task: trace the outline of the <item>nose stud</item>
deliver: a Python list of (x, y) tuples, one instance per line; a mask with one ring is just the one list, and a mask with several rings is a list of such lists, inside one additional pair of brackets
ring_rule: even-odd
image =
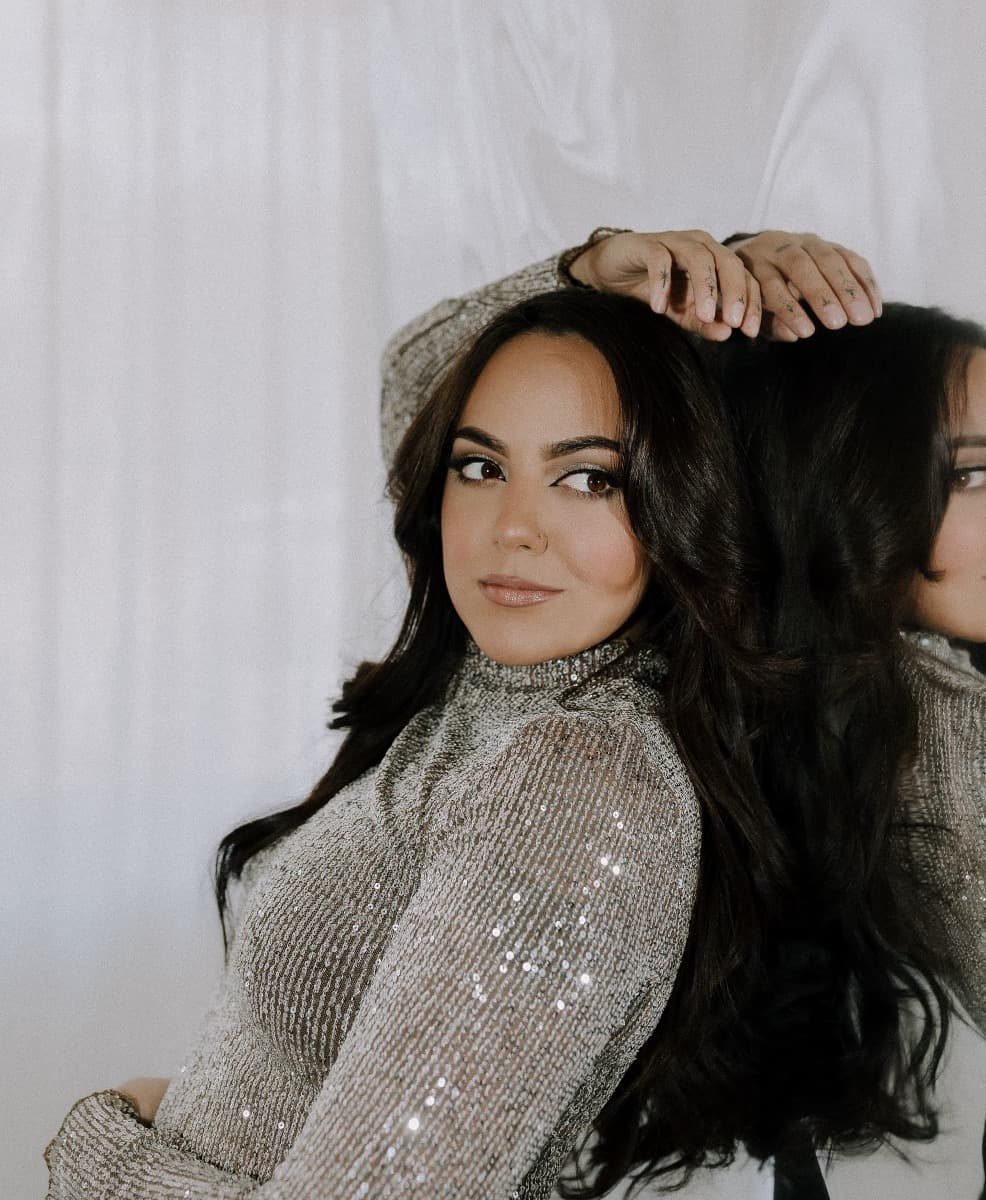
[(495, 537), (495, 542), (506, 547), (520, 548), (525, 547), (536, 553), (540, 554), (546, 551), (548, 543), (547, 535), (540, 531), (532, 534), (528, 532), (518, 535), (507, 534)]

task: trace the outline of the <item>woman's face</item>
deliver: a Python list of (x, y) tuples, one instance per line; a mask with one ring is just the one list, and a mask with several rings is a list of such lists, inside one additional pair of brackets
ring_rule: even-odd
[(986, 642), (986, 350), (978, 349), (972, 354), (967, 373), (967, 405), (956, 432), (956, 465), (951, 496), (932, 552), (931, 569), (943, 573), (939, 581), (930, 581), (919, 575), (912, 588), (913, 616), (920, 627), (972, 642)]
[(483, 653), (505, 664), (528, 664), (577, 653), (624, 630), (637, 608), (646, 588), (650, 566), (628, 523), (619, 484), (619, 402), (609, 365), (595, 348), (578, 337), (531, 333), (516, 337), (493, 354), (469, 396), (458, 423), (442, 501), (441, 528), (445, 580), (454, 608)]

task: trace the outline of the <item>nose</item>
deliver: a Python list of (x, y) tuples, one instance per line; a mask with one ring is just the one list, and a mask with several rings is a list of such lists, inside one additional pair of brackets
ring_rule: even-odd
[(510, 550), (524, 549), (536, 554), (542, 554), (547, 548), (547, 536), (535, 498), (526, 489), (508, 485), (501, 489), (502, 499), (493, 530), (494, 542), (503, 549)]

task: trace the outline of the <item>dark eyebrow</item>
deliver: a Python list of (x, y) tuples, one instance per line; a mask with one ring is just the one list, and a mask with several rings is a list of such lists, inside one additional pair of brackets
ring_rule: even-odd
[(505, 457), (507, 456), (507, 448), (505, 444), (491, 435), (475, 427), (461, 427), (454, 435), (455, 439), (463, 438), (485, 447)]
[(972, 435), (960, 436), (952, 439), (952, 444), (954, 448), (958, 449), (966, 447), (986, 447), (986, 434), (974, 434)]
[[(542, 447), (542, 455), (547, 460), (554, 459), (578, 453), (590, 449), (602, 449), (622, 454), (622, 446), (617, 442), (608, 438), (590, 435), (563, 440)], [(462, 427), (453, 436), (473, 441), (507, 458), (508, 454), (506, 445), (490, 434), (475, 427)]]
[(611, 439), (599, 436), (584, 436), (565, 440), (551, 444), (543, 449), (544, 456), (547, 460), (578, 453), (590, 449), (603, 449), (611, 451), (617, 454), (622, 454), (621, 444)]

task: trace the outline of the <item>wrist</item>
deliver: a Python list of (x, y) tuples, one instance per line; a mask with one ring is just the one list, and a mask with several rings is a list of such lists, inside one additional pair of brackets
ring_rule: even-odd
[(604, 226), (596, 228), (583, 243), (563, 252), (558, 258), (558, 276), (562, 286), (593, 289), (597, 289), (597, 281), (591, 266), (592, 256), (591, 252), (599, 243), (617, 234), (631, 232), (631, 230)]

